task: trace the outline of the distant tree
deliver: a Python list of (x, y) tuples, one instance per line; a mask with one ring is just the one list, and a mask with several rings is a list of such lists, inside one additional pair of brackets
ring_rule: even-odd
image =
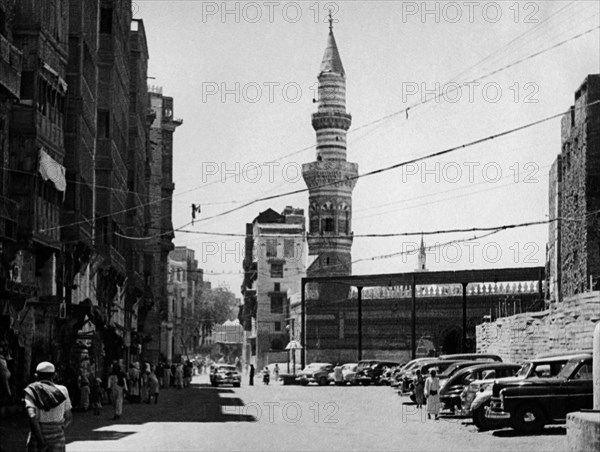
[(228, 320), (232, 320), (237, 317), (238, 305), (234, 293), (230, 291), (228, 286), (222, 285), (216, 288), (204, 290), (200, 298), (199, 308), (197, 312), (198, 324), (202, 337), (204, 338), (210, 335), (215, 324), (221, 324)]

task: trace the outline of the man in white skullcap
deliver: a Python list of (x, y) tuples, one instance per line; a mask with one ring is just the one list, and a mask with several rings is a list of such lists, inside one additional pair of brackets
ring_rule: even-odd
[(55, 373), (55, 366), (49, 362), (40, 362), (36, 369), (37, 381), (28, 385), (25, 391), (25, 405), (30, 423), (30, 432), (27, 443), (27, 452), (45, 451), (54, 452), (64, 452), (66, 448), (64, 430), (70, 423), (72, 419), (72, 407), (67, 388), (52, 381)]

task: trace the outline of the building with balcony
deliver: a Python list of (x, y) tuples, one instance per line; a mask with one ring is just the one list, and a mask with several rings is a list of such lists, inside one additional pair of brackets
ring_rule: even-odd
[[(32, 289), (27, 296), (28, 306), (34, 307), (18, 341), (32, 345), (21, 349), (17, 373), (22, 381), (28, 381), (31, 370), (31, 363), (41, 359), (58, 358), (59, 350), (50, 346), (58, 337), (58, 316), (64, 316), (63, 291), (60, 212), (66, 193), (65, 155), (64, 131), (67, 84), (66, 79), (68, 56), (68, 0), (49, 2), (37, 0), (15, 2), (3, 2), (4, 18), (10, 18), (12, 35), (6, 36), (7, 24), (1, 24), (4, 38), (0, 43), (3, 75), (11, 97), (16, 94), (20, 74), (19, 99), (11, 105), (10, 120), (1, 126), (3, 139), (8, 127), (8, 176), (3, 182), (6, 197), (17, 203), (16, 232), (13, 223), (9, 228), (17, 242), (2, 253), (10, 264), (12, 278), (21, 284)], [(15, 204), (8, 202), (9, 210), (4, 216), (12, 216)], [(19, 51), (22, 55), (21, 68), (17, 71)], [(38, 337), (44, 337), (46, 341), (33, 341), (34, 334)]]
[[(145, 272), (149, 278), (154, 301), (152, 308), (147, 314), (143, 326), (143, 336), (151, 338), (161, 337), (162, 323), (168, 321), (168, 298), (167, 293), (168, 255), (174, 248), (172, 241), (174, 237), (173, 227), (171, 219), (174, 184), (172, 179), (173, 169), (173, 133), (184, 122), (180, 119), (175, 119), (173, 111), (173, 98), (164, 96), (160, 87), (149, 87), (149, 102), (153, 118), (150, 126), (149, 135), (150, 144), (148, 157), (149, 167), (147, 176), (149, 216), (146, 232), (151, 238), (145, 242)], [(161, 352), (162, 342), (153, 339), (143, 346), (143, 359), (149, 361), (158, 361)]]
[(240, 311), (240, 322), (246, 331), (245, 344), (242, 354), (245, 364), (253, 364), (258, 370), (273, 362), (286, 362), (289, 354), (285, 349), (290, 337), (288, 325), (292, 324), (291, 317), (289, 294), (300, 293), (300, 279), (306, 275), (306, 243), (304, 210), (287, 206), (281, 214), (271, 209), (261, 212), (247, 228), (244, 268), (245, 275), (242, 287), (243, 305)]

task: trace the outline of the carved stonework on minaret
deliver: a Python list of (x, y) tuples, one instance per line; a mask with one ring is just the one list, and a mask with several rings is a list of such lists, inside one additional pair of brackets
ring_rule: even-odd
[(345, 73), (332, 30), (332, 20), (330, 20), (330, 29), (318, 79), (318, 109), (312, 116), (312, 124), (317, 137), (316, 154), (316, 161), (303, 165), (303, 177), (309, 190), (309, 230), (308, 234), (309, 254), (317, 257), (308, 270), (308, 276), (351, 275), (351, 249), (353, 236), (351, 227), (352, 213), (352, 192), (357, 180), (358, 164), (346, 161), (346, 134), (351, 125), (352, 117), (346, 110)]

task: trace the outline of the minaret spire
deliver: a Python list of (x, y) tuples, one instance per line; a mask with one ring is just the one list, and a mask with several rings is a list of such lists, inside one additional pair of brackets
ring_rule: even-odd
[(352, 270), (351, 248), (353, 240), (352, 223), (352, 194), (358, 173), (358, 164), (347, 161), (346, 148), (346, 135), (351, 123), (352, 117), (346, 110), (346, 82), (345, 73), (333, 33), (333, 12), (329, 10), (329, 31), (327, 42), (318, 77), (318, 95), (317, 110), (312, 116), (312, 124), (316, 134), (316, 161), (303, 165), (303, 177), (309, 189), (309, 216), (310, 228), (308, 234), (309, 254), (317, 257), (307, 272), (309, 276), (350, 275)]

